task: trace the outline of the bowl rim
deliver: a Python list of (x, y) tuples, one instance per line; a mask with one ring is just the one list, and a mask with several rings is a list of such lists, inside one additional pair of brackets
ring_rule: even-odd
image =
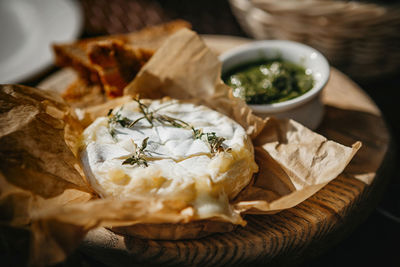
[[(256, 112), (266, 112), (275, 113), (288, 110), (299, 106), (309, 101), (318, 96), (329, 80), (330, 74), (330, 67), (329, 63), (323, 54), (314, 48), (298, 42), (286, 40), (262, 40), (258, 41), (252, 41), (229, 50), (223, 53), (218, 57), (222, 64), (228, 60), (237, 56), (248, 53), (255, 50), (258, 51), (263, 49), (276, 51), (279, 50), (283, 55), (285, 49), (293, 49), (304, 52), (308, 54), (316, 53), (322, 68), (321, 73), (326, 73), (326, 75), (322, 75), (321, 83), (317, 86), (314, 85), (309, 91), (299, 96), (289, 100), (277, 103), (267, 104), (247, 104)], [(246, 62), (244, 59), (242, 63)], [(221, 74), (223, 73), (221, 68)]]

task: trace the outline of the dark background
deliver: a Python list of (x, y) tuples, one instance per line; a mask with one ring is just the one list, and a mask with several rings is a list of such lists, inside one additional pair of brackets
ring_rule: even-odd
[[(85, 18), (85, 24), (80, 38), (134, 31), (146, 26), (160, 23), (177, 18), (184, 19), (192, 23), (193, 29), (201, 34), (218, 34), (248, 37), (241, 29), (231, 12), (228, 2), (215, 0), (191, 1), (174, 0), (160, 1), (140, 1), (118, 0), (113, 1), (99, 0), (81, 0)], [(343, 241), (333, 246), (331, 250), (301, 264), (301, 266), (369, 266), (373, 265), (392, 266), (400, 266), (400, 188), (399, 169), (392, 171), (390, 183), (379, 205), (359, 227)], [(389, 77), (383, 77), (366, 80), (355, 80), (370, 96), (380, 108), (392, 134), (395, 145), (400, 132), (399, 108), (400, 70), (399, 72)], [(100, 263), (76, 251), (65, 262), (56, 266), (105, 266)], [(50, 70), (33, 80), (25, 82), (25, 84), (35, 86), (41, 79), (58, 70), (53, 66)], [(400, 147), (396, 145), (394, 149), (398, 153)], [(393, 214), (397, 218), (390, 218)], [(395, 161), (400, 165), (400, 160)]]

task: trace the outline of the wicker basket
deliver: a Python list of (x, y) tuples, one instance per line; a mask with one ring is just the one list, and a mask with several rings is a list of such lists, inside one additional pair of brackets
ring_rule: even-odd
[(400, 9), (398, 5), (389, 7), (369, 3), (328, 0), (288, 0), (284, 1), (276, 0), (230, 0), (232, 10), (244, 30), (251, 36), (257, 39), (286, 39), (305, 43), (319, 50), (329, 59), (330, 63), (355, 78), (365, 80), (382, 77), (400, 72)]

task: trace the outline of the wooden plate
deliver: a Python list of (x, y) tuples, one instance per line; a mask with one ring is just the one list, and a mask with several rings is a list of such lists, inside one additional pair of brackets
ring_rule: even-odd
[[(394, 164), (394, 160), (391, 136), (378, 108), (374, 103), (353, 81), (332, 67), (330, 80), (324, 92), (325, 115), (322, 123), (317, 131), (328, 138), (346, 145), (350, 145), (359, 139), (364, 145), (343, 173), (317, 193), (299, 205), (274, 215), (246, 215), (248, 225), (229, 233), (217, 234), (197, 240), (170, 241), (143, 240), (136, 238), (118, 235), (103, 228), (99, 228), (89, 232), (80, 248), (82, 252), (110, 266), (147, 265), (234, 265), (250, 263), (267, 263), (273, 265), (295, 265), (308, 258), (318, 255), (341, 240), (357, 226), (374, 208), (388, 181)], [(220, 53), (250, 40), (247, 39), (223, 36), (208, 36), (202, 36), (206, 42), (215, 52)], [(47, 88), (52, 84), (60, 84), (60, 77), (65, 79), (67, 70), (63, 70), (45, 80), (39, 87)]]

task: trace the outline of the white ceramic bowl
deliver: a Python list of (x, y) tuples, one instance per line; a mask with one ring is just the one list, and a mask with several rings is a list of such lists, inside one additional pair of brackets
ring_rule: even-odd
[(219, 58), (222, 62), (222, 74), (223, 74), (235, 67), (265, 58), (274, 58), (279, 57), (283, 59), (300, 65), (313, 75), (314, 81), (314, 87), (304, 94), (293, 99), (278, 103), (266, 104), (249, 105), (256, 115), (261, 117), (274, 116), (280, 118), (291, 118), (301, 123), (311, 129), (317, 128), (323, 117), (324, 109), (321, 99), (321, 92), (329, 79), (330, 71), (329, 63), (323, 55), (315, 49), (303, 44), (291, 41), (277, 40), (254, 41), (238, 47), (221, 54)]

